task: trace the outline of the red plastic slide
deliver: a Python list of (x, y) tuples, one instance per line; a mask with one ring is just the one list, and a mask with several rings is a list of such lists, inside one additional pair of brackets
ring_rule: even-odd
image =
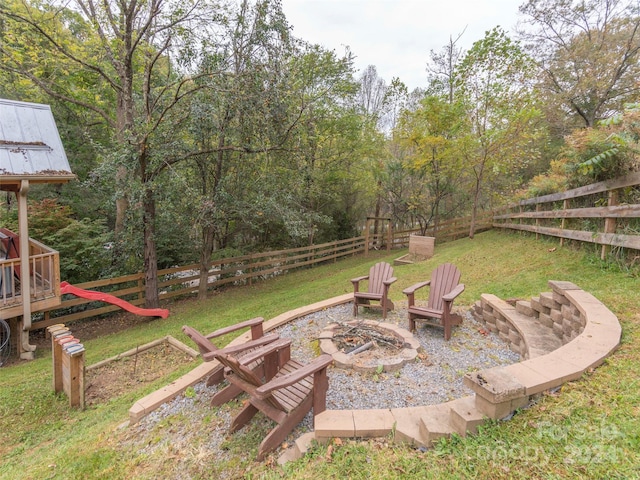
[(109, 303), (116, 305), (123, 309), (140, 316), (150, 316), (166, 318), (169, 316), (169, 310), (157, 308), (158, 309), (146, 309), (137, 307), (126, 301), (115, 296), (102, 292), (82, 289), (74, 286), (63, 280), (60, 285), (62, 294), (71, 294), (82, 298)]

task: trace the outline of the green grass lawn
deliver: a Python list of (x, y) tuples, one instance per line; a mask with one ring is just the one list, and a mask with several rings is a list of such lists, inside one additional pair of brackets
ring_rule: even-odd
[[(82, 411), (70, 409), (66, 398), (53, 394), (50, 351), (38, 350), (36, 360), (0, 369), (0, 479), (34, 478), (214, 478), (226, 473), (228, 478), (347, 478), (358, 479), (411, 478), (640, 478), (640, 389), (638, 384), (640, 303), (639, 280), (632, 272), (597, 260), (591, 249), (582, 252), (558, 247), (557, 242), (487, 231), (472, 240), (464, 239), (437, 246), (434, 258), (422, 263), (395, 267), (398, 280), (392, 287), (392, 300), (403, 301), (402, 289), (417, 281), (424, 280), (438, 263), (453, 262), (461, 269), (466, 290), (456, 301), (456, 306), (471, 306), (484, 293), (492, 293), (502, 298), (529, 298), (548, 290), (548, 279), (571, 281), (601, 300), (619, 319), (623, 327), (622, 346), (602, 366), (575, 382), (568, 383), (558, 392), (540, 397), (533, 407), (517, 413), (510, 421), (486, 424), (476, 436), (445, 440), (426, 452), (380, 439), (365, 441), (345, 441), (318, 447), (305, 457), (282, 468), (266, 463), (254, 463), (250, 454), (220, 463), (216, 457), (178, 456), (163, 459), (132, 448), (125, 440), (131, 431), (123, 426), (133, 402), (191, 369), (187, 367), (160, 381)], [(356, 257), (313, 269), (295, 272), (252, 286), (234, 288), (213, 294), (205, 301), (182, 301), (169, 305), (171, 317), (144, 322), (126, 331), (85, 342), (88, 365), (168, 334), (188, 342), (179, 329), (185, 323), (207, 332), (257, 315), (269, 319), (285, 311), (351, 291), (349, 279), (366, 273), (370, 265), (379, 260), (391, 261), (406, 252), (375, 252), (368, 257)], [(228, 440), (227, 453), (250, 451), (249, 436)], [(158, 431), (158, 441), (171, 434), (183, 419), (173, 419), (174, 424)]]

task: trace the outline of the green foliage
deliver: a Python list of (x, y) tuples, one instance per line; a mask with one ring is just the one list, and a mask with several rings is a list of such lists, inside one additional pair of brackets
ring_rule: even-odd
[(638, 159), (638, 118), (640, 114), (636, 106), (632, 106), (619, 116), (592, 128), (576, 131), (566, 138), (566, 146), (562, 153), (569, 159), (568, 170), (572, 184), (581, 185), (622, 176), (627, 172), (639, 170), (640, 166)]
[(535, 176), (529, 183), (526, 189), (517, 195), (519, 199), (524, 199), (565, 191), (568, 187), (567, 167), (566, 162), (558, 161), (552, 161), (549, 172)]
[(195, 389), (191, 386), (185, 390), (184, 394), (186, 398), (195, 398), (196, 394)]
[(59, 205), (55, 199), (46, 199), (39, 202), (29, 202), (29, 228), (30, 236), (60, 253), (60, 268), (61, 278), (71, 283), (85, 282), (103, 278), (108, 275), (111, 258), (110, 252), (107, 247), (111, 239), (102, 221), (98, 220), (85, 219), (77, 220), (72, 217), (72, 212), (69, 206)]
[(626, 106), (625, 110), (599, 123), (595, 127), (576, 130), (566, 137), (564, 146), (560, 149), (557, 159), (552, 161), (549, 171), (532, 179), (523, 196), (537, 196), (561, 191), (570, 188), (582, 186), (595, 182), (619, 177), (631, 172), (640, 170), (640, 108), (637, 103)]
[(78, 283), (96, 280), (108, 276), (111, 259), (111, 253), (108, 248), (110, 237), (101, 221), (97, 220), (82, 219), (81, 221), (73, 221), (66, 227), (57, 231), (50, 239), (45, 239), (46, 244), (59, 251), (60, 255), (60, 262), (61, 278), (71, 283)]
[(462, 103), (450, 103), (444, 98), (434, 95), (429, 95), (422, 99), (416, 110), (403, 112), (396, 132), (398, 146), (403, 148), (403, 159), (388, 162), (385, 186), (389, 195), (395, 222), (412, 226), (417, 222), (424, 234), (430, 225), (438, 221), (440, 217), (446, 218), (455, 214), (459, 204), (457, 200), (464, 166), (462, 158), (469, 126)]
[[(621, 111), (625, 103), (637, 101), (638, 87), (640, 40), (638, 33), (640, 22), (638, 6), (635, 1), (621, 0), (568, 1), (564, 0), (529, 0), (520, 6), (520, 12), (524, 15), (519, 31), (539, 65), (539, 84), (546, 97), (547, 109), (550, 113), (550, 120), (555, 123), (567, 123), (573, 126), (594, 127), (599, 120), (606, 118), (613, 112)], [(565, 125), (555, 125), (560, 129), (566, 129)]]
[[(111, 253), (108, 247), (112, 238), (101, 220), (93, 220), (86, 218), (76, 220), (70, 207), (65, 205), (61, 205), (54, 199), (49, 198), (41, 201), (30, 201), (28, 207), (29, 236), (60, 253), (60, 270), (61, 278), (72, 283), (87, 282), (108, 276), (110, 272)], [(7, 228), (18, 233), (17, 211), (14, 200), (11, 204), (13, 208), (6, 209), (0, 217), (0, 223)]]
[(523, 199), (541, 196), (566, 190), (566, 183), (567, 179), (563, 176), (559, 175), (553, 175), (545, 174), (543, 175), (539, 175), (533, 178), (530, 182), (527, 189), (517, 197)]
[[(519, 42), (512, 40), (501, 28), (497, 27), (486, 33), (484, 38), (474, 43), (459, 65), (457, 71), (458, 92), (464, 104), (470, 127), (465, 144), (463, 157), (467, 172), (468, 188), (472, 196), (472, 218), (476, 216), (478, 209), (485, 204), (500, 203), (521, 185), (520, 173), (527, 170), (527, 165), (546, 142), (546, 129), (540, 124), (541, 114), (536, 93), (532, 86), (532, 80), (535, 73), (533, 61), (524, 51)], [(473, 225), (469, 235), (473, 236)]]
[(45, 240), (51, 237), (58, 231), (70, 225), (73, 220), (71, 217), (72, 213), (70, 206), (61, 205), (54, 199), (45, 199), (39, 202), (30, 202), (28, 209), (29, 232), (32, 237), (41, 240)]

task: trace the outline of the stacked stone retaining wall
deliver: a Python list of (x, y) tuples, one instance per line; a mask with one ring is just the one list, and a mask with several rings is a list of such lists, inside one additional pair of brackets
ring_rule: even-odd
[(548, 281), (553, 292), (540, 294), (529, 301), (516, 301), (515, 307), (493, 295), (483, 294), (481, 300), (473, 308), (474, 317), (488, 329), (499, 334), (509, 345), (511, 349), (521, 354), (523, 362), (503, 367), (498, 367), (468, 374), (464, 378), (464, 383), (476, 393), (476, 408), (492, 419), (501, 418), (529, 402), (532, 396), (578, 378), (586, 371), (599, 365), (618, 347), (621, 336), (621, 328), (616, 316), (594, 297), (570, 282)]

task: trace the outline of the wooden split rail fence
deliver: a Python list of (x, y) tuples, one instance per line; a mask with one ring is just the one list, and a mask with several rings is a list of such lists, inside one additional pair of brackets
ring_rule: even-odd
[[(250, 285), (255, 281), (260, 281), (283, 274), (290, 270), (333, 261), (364, 252), (365, 237), (354, 238), (310, 246), (284, 250), (256, 253), (248, 255), (214, 260), (209, 264), (207, 289), (213, 289), (228, 285)], [(31, 330), (41, 329), (57, 323), (68, 323), (109, 313), (119, 310), (117, 306), (76, 297), (64, 298), (60, 306), (46, 311), (42, 314), (42, 318), (32, 323)], [(198, 263), (189, 265), (158, 270), (159, 299), (165, 300), (173, 297), (196, 293), (199, 289), (200, 267)], [(135, 274), (83, 283), (75, 286), (83, 289), (102, 291), (123, 299), (136, 306), (144, 306), (144, 274), (140, 272)]]
[[(294, 269), (313, 266), (351, 256), (365, 253), (372, 248), (383, 249), (408, 247), (409, 237), (412, 233), (421, 233), (418, 229), (388, 232), (372, 233), (358, 237), (315, 245), (284, 250), (256, 253), (248, 255), (215, 260), (210, 263), (208, 274), (208, 289), (213, 289), (228, 285), (250, 285), (254, 282), (280, 275)], [(119, 307), (76, 297), (64, 297), (60, 306), (44, 311), (41, 318), (33, 321), (31, 330), (42, 329), (54, 324), (69, 323), (118, 311)], [(163, 300), (197, 292), (199, 288), (200, 268), (199, 263), (158, 270), (159, 298)], [(102, 291), (123, 299), (136, 306), (144, 306), (144, 274), (140, 273), (82, 283), (74, 286), (84, 289)], [(436, 231), (432, 228), (428, 230), (427, 235), (437, 235), (439, 243), (468, 235), (470, 217), (441, 221)], [(478, 223), (480, 229), (491, 228), (491, 215), (483, 217)]]
[[(640, 171), (624, 177), (597, 183), (567, 191), (524, 200), (480, 217), (476, 221), (476, 233), (493, 228), (516, 230), (560, 238), (561, 245), (567, 240), (600, 245), (602, 259), (614, 248), (630, 252), (632, 263), (640, 258)], [(415, 229), (389, 232), (387, 223), (387, 230), (377, 233), (366, 232), (364, 236), (300, 248), (258, 253), (212, 261), (208, 271), (208, 288), (212, 289), (226, 285), (242, 285), (276, 276), (293, 269), (312, 266), (367, 252), (371, 248), (384, 249), (408, 247), (410, 234), (416, 234), (436, 237), (438, 243), (465, 237), (469, 231), (470, 217), (440, 221), (437, 228), (431, 227), (425, 232)], [(119, 307), (93, 302), (80, 298), (65, 299), (59, 307), (44, 312), (43, 318), (32, 323), (32, 330), (63, 322), (67, 323), (116, 311)], [(160, 300), (197, 292), (200, 275), (199, 264), (159, 270)], [(138, 306), (144, 304), (144, 277), (142, 273), (84, 283), (76, 286), (85, 289), (105, 291)]]
[(605, 259), (612, 248), (623, 249), (630, 249), (633, 259), (637, 259), (640, 248), (640, 203), (640, 171), (627, 176), (597, 183), (562, 192), (524, 200), (506, 207), (494, 217), (493, 228), (509, 229), (535, 233), (536, 237), (543, 235), (558, 237), (561, 245), (567, 240), (591, 243), (601, 245), (601, 258)]

